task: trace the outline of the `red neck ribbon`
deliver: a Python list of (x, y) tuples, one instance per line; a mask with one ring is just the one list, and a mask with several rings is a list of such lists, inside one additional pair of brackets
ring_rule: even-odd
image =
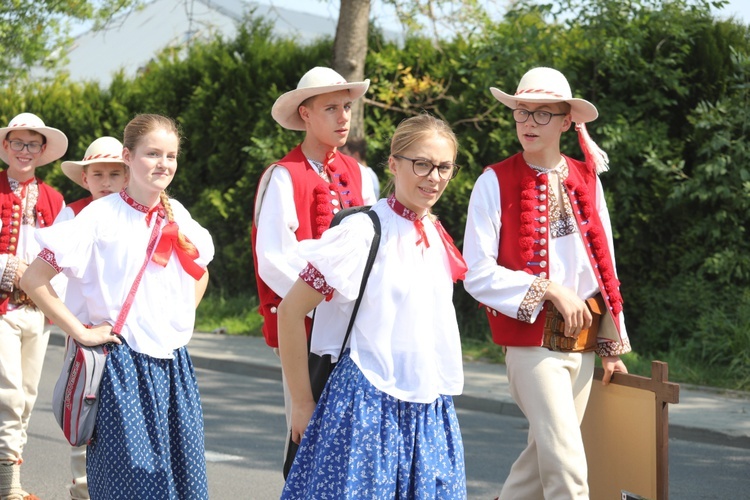
[(197, 281), (204, 275), (205, 269), (198, 265), (195, 260), (199, 255), (198, 250), (193, 246), (189, 249), (183, 248), (178, 242), (179, 228), (177, 223), (173, 222), (168, 222), (161, 230), (161, 236), (152, 257), (152, 261), (161, 266), (165, 267), (170, 258), (173, 251), (175, 252), (184, 270)]
[(452, 278), (454, 283), (460, 280), (464, 280), (468, 268), (460, 252), (453, 242), (451, 237), (443, 227), (440, 221), (436, 221), (435, 226), (446, 250), (450, 267)]

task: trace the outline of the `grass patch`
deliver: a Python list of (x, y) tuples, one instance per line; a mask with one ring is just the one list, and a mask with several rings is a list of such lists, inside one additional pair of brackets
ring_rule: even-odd
[(262, 336), (261, 328), (264, 320), (257, 311), (258, 304), (257, 299), (254, 295), (246, 294), (229, 297), (207, 294), (200, 303), (196, 313), (196, 331), (211, 332), (219, 329), (228, 334), (239, 335)]

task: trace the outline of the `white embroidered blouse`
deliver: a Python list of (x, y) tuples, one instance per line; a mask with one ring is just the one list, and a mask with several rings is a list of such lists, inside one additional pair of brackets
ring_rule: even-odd
[[(377, 255), (351, 335), (350, 343), (352, 359), (375, 387), (400, 400), (430, 404), (440, 395), (457, 395), (463, 391), (463, 376), (460, 339), (452, 298), (453, 284), (448, 256), (435, 225), (426, 217), (422, 220), (428, 245), (418, 242), (421, 237), (414, 222), (389, 206), (389, 200), (381, 199), (373, 208), (381, 223), (381, 240)], [(330, 354), (337, 357), (358, 293), (374, 230), (367, 214), (354, 214), (344, 219), (340, 225), (326, 231), (319, 240), (307, 240), (299, 243), (299, 254), (310, 263), (299, 275), (309, 284), (325, 295), (332, 293), (330, 300), (320, 304), (315, 314), (311, 350), (319, 354)]]
[[(77, 311), (72, 311), (83, 324), (114, 324), (145, 258), (154, 218), (145, 206), (138, 204), (123, 191), (97, 200), (86, 207), (73, 219), (37, 231), (35, 236), (43, 249), (39, 256), (51, 265), (65, 274), (84, 299)], [(173, 358), (173, 350), (186, 345), (192, 336), (195, 319), (195, 279), (186, 273), (173, 251), (165, 267), (149, 260), (121, 334), (134, 351), (158, 358)], [(196, 222), (178, 201), (170, 199), (175, 221), (181, 231), (198, 249), (199, 255), (195, 262), (203, 268), (213, 259), (214, 247), (210, 234)]]

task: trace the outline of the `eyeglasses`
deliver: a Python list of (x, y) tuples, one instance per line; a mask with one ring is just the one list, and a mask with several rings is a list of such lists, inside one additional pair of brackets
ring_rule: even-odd
[(416, 158), (416, 159), (394, 154), (393, 157), (409, 161), (411, 160), (414, 174), (420, 177), (428, 177), (434, 169), (437, 169), (439, 176), (444, 180), (449, 180), (455, 177), (460, 169), (461, 167), (451, 162), (446, 162), (439, 164), (435, 164), (428, 160), (420, 158)]
[(517, 108), (512, 110), (514, 120), (518, 123), (524, 123), (528, 121), (530, 115), (538, 125), (547, 125), (554, 116), (564, 116), (568, 113), (553, 113), (546, 111), (538, 110), (534, 111), (530, 111), (526, 109)]
[(17, 152), (21, 152), (25, 148), (27, 149), (28, 153), (33, 154), (39, 153), (41, 151), (43, 144), (36, 142), (25, 143), (20, 140), (10, 140), (9, 143), (11, 149)]

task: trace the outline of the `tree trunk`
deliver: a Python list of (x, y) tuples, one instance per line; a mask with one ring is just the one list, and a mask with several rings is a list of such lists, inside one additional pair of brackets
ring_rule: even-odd
[[(368, 48), (368, 37), (370, 0), (341, 0), (341, 4), (333, 51), (333, 69), (339, 73), (348, 81), (360, 81), (364, 80), (365, 61)], [(349, 138), (364, 138), (364, 108), (362, 99), (359, 99), (352, 104), (352, 115)]]

